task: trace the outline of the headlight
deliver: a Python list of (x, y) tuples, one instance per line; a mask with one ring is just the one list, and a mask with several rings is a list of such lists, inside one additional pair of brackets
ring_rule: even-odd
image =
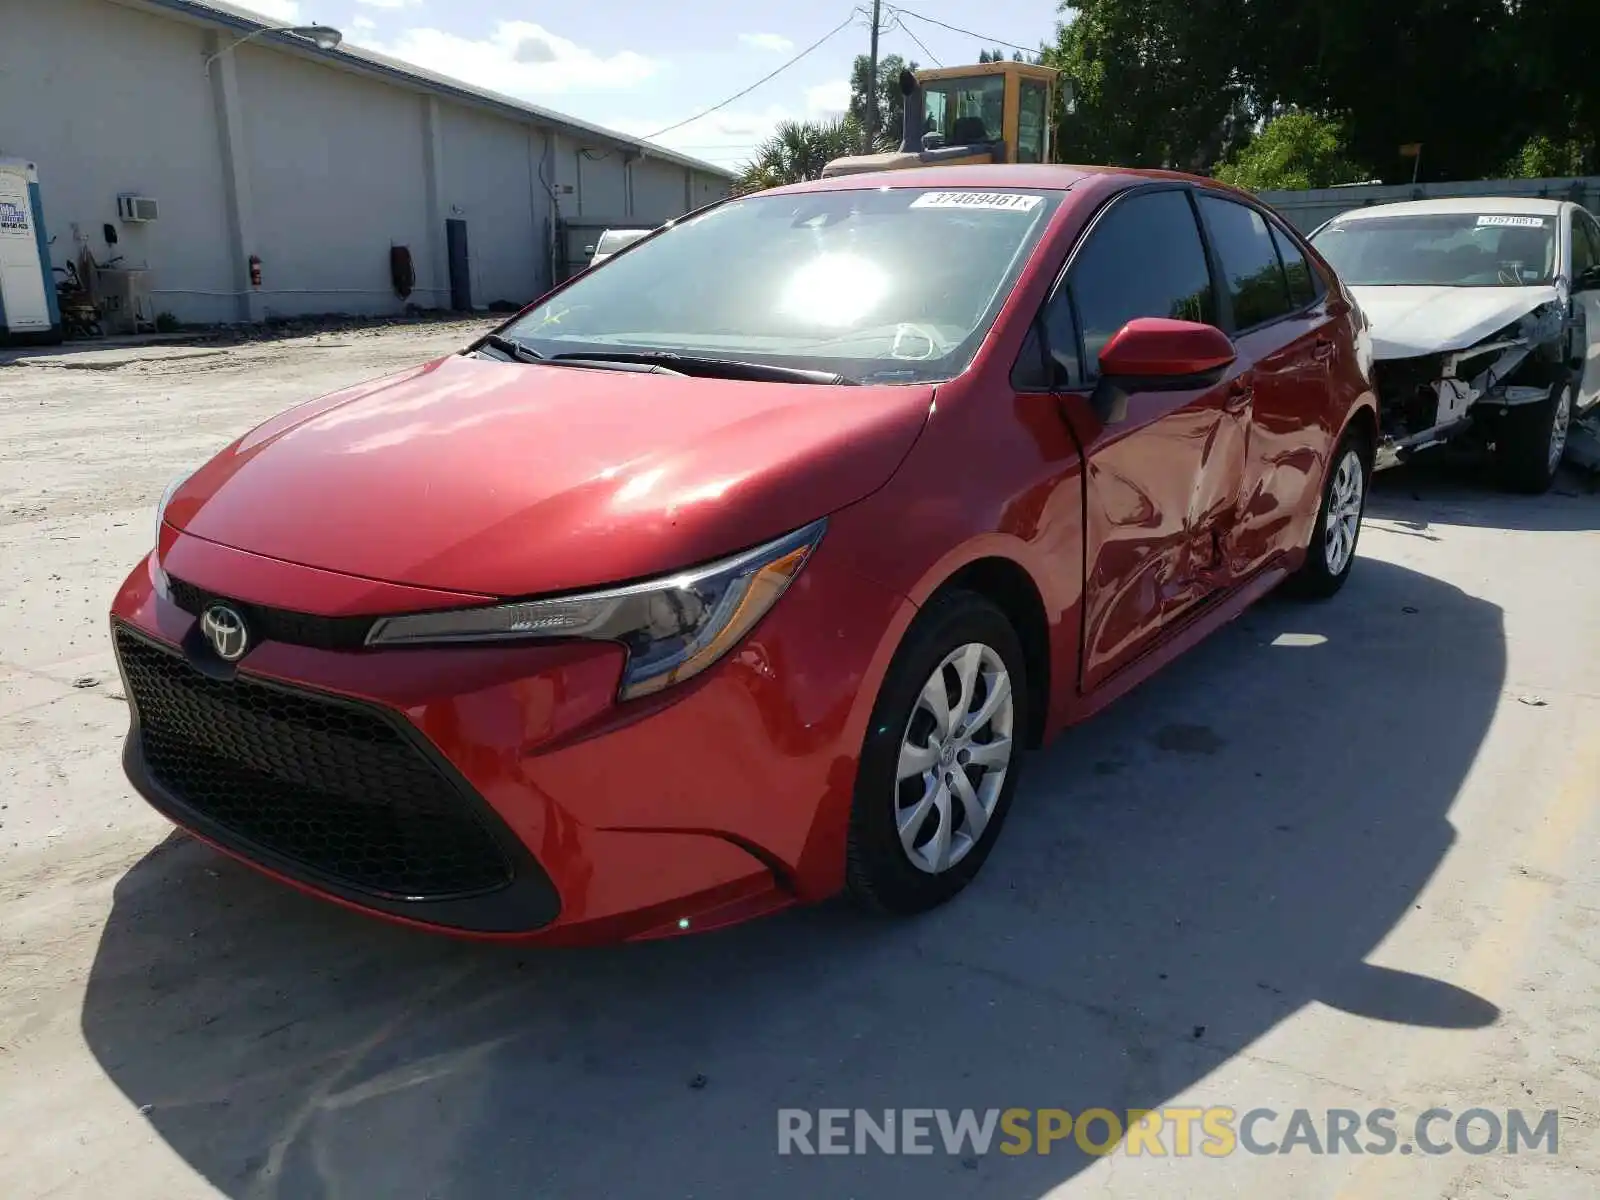
[(193, 471), (181, 475), (168, 484), (157, 505), (155, 515), (155, 542), (159, 544), (160, 531), (164, 520), (165, 511), (171, 499), (179, 488), (192, 477)]
[[(152, 549), (159, 548), (160, 535), (166, 509), (175, 492), (192, 476), (193, 472), (187, 472), (168, 484), (156, 506), (154, 535)], [(158, 594), (170, 600), (166, 574), (154, 557), (151, 557), (151, 571), (153, 583)]]
[(628, 650), (620, 693), (623, 700), (650, 694), (704, 671), (737, 643), (786, 591), (821, 538), (827, 523), (824, 519), (767, 544), (713, 564), (664, 579), (582, 595), (493, 606), (387, 617), (376, 622), (365, 640), (371, 646), (572, 638), (618, 642)]

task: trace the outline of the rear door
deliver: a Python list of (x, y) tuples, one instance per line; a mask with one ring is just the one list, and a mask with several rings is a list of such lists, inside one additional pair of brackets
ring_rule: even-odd
[(1077, 356), (1063, 395), (1064, 408), (1084, 450), (1086, 483), (1085, 616), (1082, 687), (1091, 690), (1152, 646), (1174, 615), (1211, 589), (1203, 575), (1214, 563), (1190, 544), (1203, 540), (1219, 513), (1233, 512), (1245, 464), (1239, 411), (1247, 390), (1233, 372), (1214, 387), (1182, 391), (1132, 393), (1125, 420), (1105, 426), (1094, 414), (1088, 398), (1097, 379), (1099, 351), (1122, 326), (1136, 317), (1168, 317), (1215, 323), (1216, 307), (1213, 283), (1190, 192), (1186, 187), (1158, 187), (1125, 192), (1099, 214), (1073, 255), (1064, 280), (1051, 300), (1046, 318), (1054, 348), (1073, 347)]
[(1272, 216), (1235, 198), (1201, 191), (1196, 196), (1220, 276), (1224, 281), (1224, 318), (1250, 385), (1250, 402), (1245, 426), (1246, 460), (1237, 509), (1222, 519), (1219, 531), (1228, 583), (1239, 583), (1308, 534), (1301, 519), (1318, 497), (1330, 438), (1339, 432), (1326, 427), (1333, 417), (1335, 318), (1327, 311), (1325, 290), (1293, 238)]

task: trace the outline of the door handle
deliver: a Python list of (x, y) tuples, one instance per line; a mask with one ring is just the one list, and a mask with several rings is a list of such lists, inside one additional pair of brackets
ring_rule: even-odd
[(1224, 411), (1232, 415), (1237, 415), (1249, 408), (1253, 398), (1253, 389), (1250, 384), (1242, 380), (1236, 380), (1228, 388), (1225, 394), (1223, 405)]
[(1317, 361), (1326, 361), (1334, 354), (1335, 344), (1331, 339), (1319, 337), (1314, 343), (1313, 356)]

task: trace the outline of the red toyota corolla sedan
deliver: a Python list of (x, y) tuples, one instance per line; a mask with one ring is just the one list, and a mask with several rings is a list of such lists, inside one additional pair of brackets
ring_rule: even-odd
[(157, 545), (116, 594), (110, 625), (133, 713), (124, 766), (150, 803), (201, 838), (288, 883), (362, 910), (453, 933), (551, 942), (642, 938), (710, 928), (843, 891), (891, 913), (925, 911), (968, 885), (1000, 836), (1023, 751), (1126, 691), (1280, 583), (1326, 597), (1351, 572), (1377, 430), (1364, 321), (1333, 273), (1299, 235), (1247, 196), (1186, 175), (1052, 166), (960, 167), (828, 180), (731, 200), (686, 217), (576, 278), (463, 352), (290, 409), (222, 451), (163, 497)]

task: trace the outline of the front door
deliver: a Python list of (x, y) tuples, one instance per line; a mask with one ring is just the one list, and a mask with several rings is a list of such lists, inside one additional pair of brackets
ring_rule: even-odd
[(1063, 348), (1062, 328), (1076, 326), (1077, 360), (1063, 404), (1084, 451), (1087, 478), (1084, 647), (1081, 686), (1090, 691), (1143, 653), (1160, 637), (1163, 627), (1214, 589), (1219, 532), (1236, 507), (1244, 468), (1250, 380), (1235, 370), (1214, 387), (1189, 391), (1133, 393), (1124, 420), (1105, 426), (1094, 416), (1088, 398), (1097, 378), (1099, 351), (1126, 322), (1141, 316), (1167, 317), (1214, 323), (1217, 305), (1190, 191), (1180, 187), (1135, 191), (1116, 200), (1099, 215), (1074, 259), (1064, 285), (1053, 298), (1052, 345)]
[(1585, 267), (1600, 267), (1600, 223), (1583, 211), (1573, 209), (1571, 286), (1578, 289), (1585, 281), (1591, 285), (1574, 294), (1573, 301), (1583, 307), (1586, 345), (1576, 348), (1583, 352), (1584, 365), (1579, 384), (1578, 408), (1583, 411), (1600, 400), (1600, 286), (1596, 286), (1592, 278), (1586, 281), (1582, 277)]

